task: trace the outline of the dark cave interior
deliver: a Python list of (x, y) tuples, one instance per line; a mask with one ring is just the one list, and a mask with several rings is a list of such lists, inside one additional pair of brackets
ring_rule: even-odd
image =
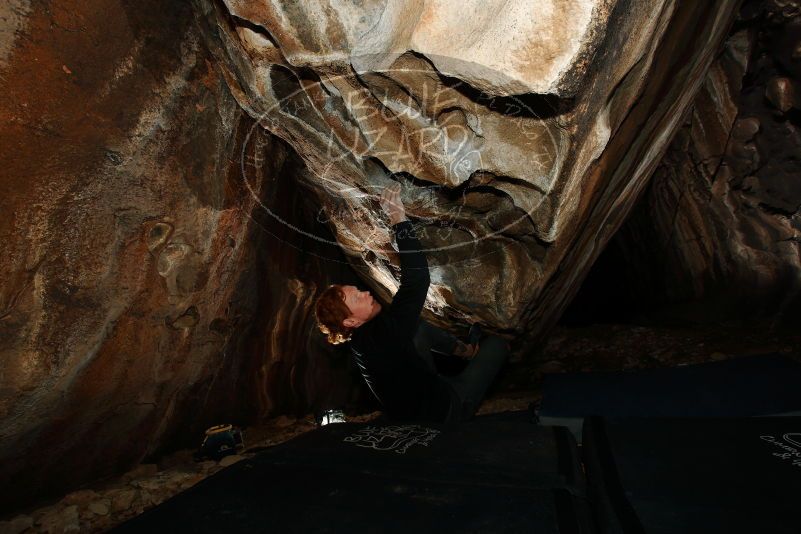
[[(329, 346), (315, 324), (314, 299), (330, 284), (351, 284), (389, 301), (387, 280), (400, 272), (390, 261), (360, 250), (359, 231), (375, 222), (375, 213), (346, 197), (333, 200), (320, 185), (323, 145), (302, 127), (352, 128), (344, 110), (318, 104), (345, 87), (323, 84), (312, 66), (289, 66), (268, 25), (278, 23), (256, 9), (245, 19), (224, 1), (195, 0), (190, 4), (97, 0), (78, 7), (71, 0), (12, 1), (0, 19), (12, 46), (0, 60), (1, 146), (2, 247), (0, 301), (0, 417), (4, 422), (0, 440), (0, 532), (103, 532), (137, 516), (126, 528), (138, 531), (225, 500), (219, 494), (247, 487), (254, 492), (231, 510), (272, 498), (292, 511), (304, 489), (291, 475), (320, 476), (319, 493), (351, 473), (332, 467), (319, 447), (328, 447), (352, 467), (362, 461), (340, 446), (346, 441), (384, 443), (364, 429), (389, 424), (346, 345)], [(788, 0), (745, 0), (731, 14), (731, 24), (702, 71), (679, 71), (677, 77), (701, 76), (695, 95), (680, 106), (682, 117), (635, 199), (616, 204), (613, 174), (635, 168), (622, 148), (593, 160), (575, 203), (542, 201), (552, 212), (533, 216), (504, 236), (507, 250), (458, 270), (448, 252), (431, 253), (437, 287), (423, 316), (460, 337), (473, 320), (512, 342), (512, 356), (485, 397), (474, 426), (406, 436), (411, 461), (401, 454), (352, 475), (374, 491), (363, 517), (405, 509), (398, 496), (419, 491), (419, 502), (458, 502), (461, 510), (479, 510), (487, 501), (512, 514), (519, 495), (511, 491), (494, 501), (471, 486), (487, 475), (499, 487), (530, 484), (515, 477), (543, 467), (516, 447), (510, 424), (530, 423), (553, 387), (553, 375), (629, 373), (649, 380), (658, 373), (779, 357), (789, 380), (801, 355), (801, 3)], [(599, 490), (583, 478), (582, 462), (608, 487), (638, 488), (637, 468), (652, 469), (654, 481), (663, 475), (631, 446), (637, 431), (657, 441), (706, 433), (692, 426), (635, 426), (585, 419), (590, 448), (561, 431), (532, 430), (531, 438), (559, 458), (560, 485), (553, 516), (521, 513), (509, 527), (558, 524), (557, 532), (602, 532), (598, 518), (621, 516), (622, 532), (643, 532), (650, 516), (624, 493), (595, 494), (592, 515), (570, 499)], [(520, 178), (480, 171), (436, 198), (445, 205), (466, 198), (476, 221), (459, 220), (463, 234), (519, 216), (519, 191), (543, 193)], [(529, 93), (521, 99), (536, 110), (522, 118), (577, 121), (564, 129), (577, 137), (602, 100), (589, 89), (604, 85), (606, 50), (586, 76), (599, 76), (566, 98)], [(259, 126), (262, 60), (306, 95), (283, 94), (282, 102), (309, 100), (318, 108), (283, 116), (292, 127), (274, 134)], [(230, 457), (199, 461), (192, 456), (209, 427), (224, 423), (243, 429), (246, 445)], [(378, 157), (364, 157), (369, 180), (402, 179), (420, 189), (439, 182), (432, 162), (418, 174), (391, 168)], [(605, 102), (625, 120), (642, 100), (609, 93)], [(455, 377), (470, 364), (456, 357), (436, 356), (440, 374)], [(439, 465), (421, 450), (453, 450), (462, 440), (475, 446)], [(265, 494), (258, 494), (256, 472), (285, 477)], [(318, 425), (327, 410), (341, 410), (352, 426)], [(438, 475), (422, 485), (408, 474), (414, 460)], [(793, 456), (797, 431), (784, 431), (789, 440), (768, 443)], [(717, 421), (714, 432), (749, 450), (732, 429)], [(356, 513), (346, 499), (332, 504), (344, 524)], [(438, 206), (414, 205), (413, 219), (436, 218)], [(405, 482), (394, 489), (369, 477), (382, 471)], [(522, 274), (534, 264), (544, 283), (533, 289)], [(461, 111), (448, 119), (475, 129), (475, 115)], [(714, 8), (708, 7), (696, 24), (712, 33)], [(548, 465), (541, 485), (524, 490), (539, 496), (554, 478)], [(468, 101), (484, 93), (465, 83), (457, 93)], [(172, 516), (160, 516), (159, 505), (177, 494)], [(680, 446), (673, 459), (703, 470)], [(552, 223), (564, 233), (548, 242), (541, 229)], [(610, 218), (583, 219), (597, 203)], [(438, 524), (430, 509), (415, 509), (429, 526)], [(575, 219), (559, 219), (566, 204), (578, 206)], [(711, 436), (699, 455), (725, 446)], [(753, 432), (778, 433), (770, 424), (756, 421)], [(319, 526), (308, 516), (293, 525), (302, 530)], [(613, 87), (623, 93), (637, 84), (628, 77)], [(612, 453), (628, 454), (611, 476)], [(712, 514), (706, 533), (728, 521)], [(256, 513), (241, 530), (259, 531)], [(629, 134), (612, 128), (610, 146)], [(484, 519), (477, 516), (461, 526), (471, 531)], [(462, 497), (442, 480), (464, 484)], [(680, 23), (667, 44), (683, 40)], [(502, 445), (513, 451), (507, 458), (491, 450)], [(790, 385), (782, 402), (798, 400)], [(778, 518), (789, 505), (778, 495)], [(433, 63), (420, 53), (408, 61)], [(664, 474), (664, 487), (680, 483)], [(459, 78), (440, 75), (455, 87)]]

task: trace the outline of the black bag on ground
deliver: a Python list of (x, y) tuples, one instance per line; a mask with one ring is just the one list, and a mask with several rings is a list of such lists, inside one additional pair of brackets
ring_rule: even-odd
[(228, 424), (214, 426), (206, 430), (204, 440), (199, 448), (193, 455), (196, 461), (207, 459), (218, 461), (224, 457), (235, 453), (244, 446), (241, 430)]

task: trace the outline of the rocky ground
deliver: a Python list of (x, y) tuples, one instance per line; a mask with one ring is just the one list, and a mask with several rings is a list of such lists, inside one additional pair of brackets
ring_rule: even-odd
[[(480, 408), (479, 413), (492, 413), (526, 408), (529, 404), (540, 400), (540, 386), (543, 374), (559, 372), (663, 367), (757, 354), (780, 353), (801, 360), (801, 332), (771, 331), (769, 325), (752, 324), (748, 326), (730, 324), (715, 326), (654, 327), (625, 325), (597, 325), (575, 328), (558, 327), (537, 355), (524, 361), (512, 361)], [(121, 477), (72, 492), (56, 502), (27, 511), (0, 523), (0, 533), (23, 533), (102, 532), (160, 503), (222, 469), (255, 453), (263, 447), (277, 444), (315, 428), (313, 416), (301, 418), (279, 417), (244, 430), (245, 448), (240, 454), (226, 457), (221, 461), (194, 462), (191, 450), (178, 451), (153, 464), (143, 464)], [(348, 421), (368, 421), (379, 416), (380, 412), (348, 416)]]
[(642, 326), (627, 324), (600, 324), (578, 327), (559, 327), (554, 330), (538, 354), (510, 366), (499, 385), (499, 391), (515, 392), (529, 391), (536, 397), (543, 373), (654, 368), (721, 360), (737, 357), (773, 353), (780, 353), (801, 361), (801, 330), (788, 328), (774, 328), (771, 323), (754, 321), (749, 323), (737, 322), (704, 325)]

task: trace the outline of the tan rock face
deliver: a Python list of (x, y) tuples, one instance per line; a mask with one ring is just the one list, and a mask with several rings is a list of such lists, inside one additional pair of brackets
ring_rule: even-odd
[(339, 243), (354, 264), (365, 267), (365, 280), (387, 301), (397, 286), (388, 226), (376, 201), (380, 189), (395, 180), (404, 183), (402, 197), (427, 249), (433, 277), (426, 309), (441, 321), (481, 321), (497, 330), (515, 333), (526, 347), (556, 320), (593, 261), (630, 209), (687, 109), (729, 27), (734, 3), (648, 1), (400, 2), (330, 2), (323, 11), (314, 2), (229, 1), (224, 4), (196, 0), (197, 10), (206, 18), (206, 41), (228, 73), (225, 77), (238, 102), (267, 129), (285, 140), (301, 155), (310, 173), (308, 187), (314, 191)]
[(181, 3), (144, 2), (133, 6), (113, 0), (48, 2), (47, 6), (16, 0), (0, 7), (0, 117), (0, 378), (0, 487), (2, 511), (79, 486), (84, 481), (120, 472), (167, 444), (199, 445), (203, 430), (211, 424), (249, 418), (276, 410), (303, 411), (330, 398), (332, 380), (345, 392), (351, 384), (308, 342), (309, 310), (326, 260), (302, 258), (297, 250), (266, 234), (272, 221), (255, 208), (275, 200), (303, 214), (302, 194), (275, 181), (283, 175), (291, 185), (293, 168), (284, 164), (287, 151), (268, 135), (252, 135), (245, 155), (254, 165), (245, 183), (240, 172), (241, 147), (254, 122), (240, 110), (200, 39), (191, 8)]
[(4, 506), (134, 463), (169, 434), (186, 396), (217, 371), (230, 372), (230, 365), (219, 358), (228, 340), (208, 330), (211, 320), (229, 317), (228, 302), (236, 296), (241, 270), (254, 261), (247, 241), (251, 224), (240, 208), (251, 202), (242, 187), (228, 181), (228, 159), (217, 157), (231, 151), (244, 117), (214, 71), (191, 25), (191, 11), (179, 8), (149, 15), (134, 12), (117, 2), (55, 3), (48, 9), (16, 2), (27, 9), (13, 10), (20, 26), (6, 46), (0, 81), (2, 98), (0, 186), (2, 200), (0, 281), (0, 420), (0, 478), (3, 482)]
[[(461, 3), (448, 0), (397, 1), (373, 0), (358, 3), (336, 0), (323, 9), (315, 2), (229, 0), (226, 4), (231, 14), (266, 29), (280, 45), (280, 53), (292, 67), (308, 67), (323, 71), (352, 66), (360, 73), (388, 70), (400, 56), (412, 51), (429, 59), (436, 70), (444, 75), (458, 78), (490, 94), (552, 93), (567, 97), (575, 91), (588, 66), (583, 60), (596, 52), (613, 1), (517, 0), (469, 0)], [(262, 38), (243, 30), (243, 38), (252, 47), (267, 46)]]

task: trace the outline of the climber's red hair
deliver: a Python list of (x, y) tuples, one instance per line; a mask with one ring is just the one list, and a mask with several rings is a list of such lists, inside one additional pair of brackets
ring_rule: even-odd
[(351, 311), (345, 303), (345, 295), (341, 285), (333, 284), (323, 291), (315, 303), (315, 315), (318, 327), (322, 333), (326, 334), (328, 342), (335, 345), (349, 341), (354, 329), (346, 327), (342, 323), (346, 318), (352, 315)]

